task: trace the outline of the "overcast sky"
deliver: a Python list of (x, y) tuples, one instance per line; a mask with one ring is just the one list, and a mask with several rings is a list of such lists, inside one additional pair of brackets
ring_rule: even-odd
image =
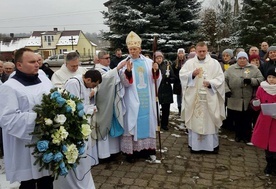
[(103, 15), (99, 12), (108, 9), (102, 4), (108, 0), (0, 0), (0, 33), (29, 33), (35, 30), (38, 31), (44, 30), (51, 31), (55, 26), (59, 30), (77, 30), (79, 29), (89, 33), (98, 32), (101, 30), (107, 31), (109, 29), (103, 23)]
[[(50, 31), (54, 28), (58, 28), (58, 30), (81, 30), (85, 33), (86, 32), (94, 33), (92, 32), (98, 32), (101, 30), (108, 31), (108, 27), (103, 24), (103, 16), (100, 11), (107, 11), (107, 8), (102, 4), (109, 0), (0, 0), (0, 33), (30, 33), (33, 31)], [(205, 7), (216, 7), (216, 5), (219, 0), (199, 0), (204, 2), (203, 5)], [(233, 3), (233, 0), (228, 0)]]

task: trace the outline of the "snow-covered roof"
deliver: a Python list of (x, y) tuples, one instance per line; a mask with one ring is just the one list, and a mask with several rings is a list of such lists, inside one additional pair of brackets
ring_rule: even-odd
[(72, 45), (72, 41), (71, 38), (73, 38), (73, 45), (77, 45), (79, 40), (79, 36), (77, 35), (73, 36), (61, 36), (59, 40), (56, 45), (58, 46), (65, 45)]
[(95, 46), (96, 48), (97, 45), (91, 41), (89, 42), (93, 45), (91, 46)]
[(0, 51), (3, 52), (12, 52), (17, 49), (19, 49), (25, 47), (29, 39), (30, 38), (19, 38), (15, 40), (13, 40), (10, 42), (2, 42), (1, 40), (0, 47)]
[(26, 46), (39, 46), (40, 48), (41, 44), (41, 37), (39, 36), (31, 36), (28, 41)]

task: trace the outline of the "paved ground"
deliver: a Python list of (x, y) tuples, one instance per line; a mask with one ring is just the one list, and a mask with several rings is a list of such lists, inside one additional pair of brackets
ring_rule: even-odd
[(142, 159), (132, 164), (125, 161), (123, 156), (120, 155), (117, 160), (110, 163), (100, 164), (92, 169), (92, 173), (94, 180), (97, 189), (158, 189), (163, 188), (174, 189), (208, 189), (206, 188), (215, 189), (256, 189), (271, 189), (276, 188), (276, 176), (266, 177), (263, 172), (265, 165), (264, 151), (252, 146), (248, 146), (243, 143), (238, 143), (231, 141), (233, 134), (225, 131), (220, 132), (220, 149), (219, 154), (191, 154), (187, 146), (187, 136), (183, 130), (178, 130), (179, 121), (178, 117), (175, 113), (171, 113), (170, 131), (161, 133), (162, 147), (166, 151), (162, 155), (164, 159), (161, 164), (151, 164)]
[[(170, 130), (161, 134), (162, 148), (165, 152), (161, 155), (164, 159), (161, 164), (150, 164), (142, 159), (132, 164), (125, 162), (123, 156), (119, 155), (116, 160), (110, 163), (101, 164), (92, 168), (92, 173), (94, 180), (97, 189), (188, 189), (276, 189), (276, 176), (267, 177), (263, 174), (263, 170), (266, 164), (263, 151), (253, 146), (248, 146), (243, 143), (232, 142), (233, 134), (223, 130), (220, 134), (220, 149), (219, 154), (191, 154), (187, 146), (187, 136), (182, 129), (180, 131), (178, 126), (182, 123), (174, 111), (177, 111), (177, 103), (171, 105)], [(0, 169), (0, 189), (18, 188), (18, 184), (9, 185), (5, 178), (5, 174), (2, 174)], [(160, 159), (159, 152), (157, 158)]]

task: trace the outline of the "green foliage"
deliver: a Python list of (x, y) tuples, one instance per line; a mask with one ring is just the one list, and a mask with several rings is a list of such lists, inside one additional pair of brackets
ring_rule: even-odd
[(266, 41), (270, 44), (275, 43), (276, 33), (276, 0), (250, 0), (245, 1), (240, 18), (239, 19), (240, 31), (239, 35), (240, 41), (240, 45), (244, 47), (255, 46), (259, 46), (262, 41)]
[[(81, 148), (85, 146), (85, 142), (89, 136), (83, 134), (84, 129), (83, 126), (88, 125), (87, 116), (90, 115), (80, 114), (83, 109), (82, 100), (72, 95), (68, 92), (64, 90), (55, 88), (51, 90), (49, 94), (43, 94), (42, 103), (34, 107), (34, 110), (37, 114), (35, 131), (31, 134), (37, 139), (36, 143), (30, 145), (28, 146), (34, 148), (33, 154), (36, 159), (35, 164), (40, 164), (40, 170), (45, 169), (52, 171), (52, 175), (56, 178), (60, 175), (66, 175), (70, 169), (74, 168), (78, 164), (81, 157), (78, 151)], [(76, 159), (73, 162), (68, 160), (71, 159), (65, 154), (69, 151), (68, 147), (73, 144), (76, 148), (75, 154), (77, 155)], [(63, 158), (57, 161), (53, 159), (47, 163), (43, 157), (46, 154), (51, 154), (56, 155), (54, 154), (61, 153), (63, 156)], [(40, 149), (39, 144), (40, 142), (48, 143), (46, 148), (43, 150)], [(66, 170), (62, 170), (61, 163), (64, 163)], [(66, 151), (64, 147), (68, 148)], [(62, 116), (59, 118), (57, 117)]]
[(110, 28), (110, 32), (104, 33), (104, 39), (111, 41), (111, 51), (118, 47), (123, 49), (123, 51), (127, 52), (125, 41), (127, 34), (131, 31), (136, 32), (143, 40), (142, 44), (143, 52), (148, 53), (152, 53), (152, 43), (155, 34), (158, 34), (158, 50), (161, 50), (165, 53), (172, 52), (176, 52), (179, 47), (187, 47), (196, 42), (198, 36), (195, 32), (199, 26), (198, 15), (200, 9), (201, 3), (197, 2), (197, 0), (147, 0), (134, 1), (126, 0), (113, 0), (110, 8), (110, 12), (103, 12), (104, 17), (106, 20), (105, 24), (107, 24)]

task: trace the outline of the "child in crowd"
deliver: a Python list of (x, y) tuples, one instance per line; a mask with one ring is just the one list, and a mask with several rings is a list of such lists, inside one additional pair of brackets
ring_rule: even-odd
[[(261, 111), (258, 118), (255, 126), (253, 132), (252, 138), (251, 140), (254, 145), (265, 150), (265, 154), (267, 163), (267, 165), (264, 171), (265, 174), (269, 175), (276, 172), (276, 112), (271, 116), (263, 114), (263, 111)], [(252, 105), (253, 109), (257, 110), (261, 108), (261, 104), (276, 103), (276, 68), (272, 68), (268, 70), (266, 81), (261, 82), (256, 94), (256, 99), (252, 100)]]

